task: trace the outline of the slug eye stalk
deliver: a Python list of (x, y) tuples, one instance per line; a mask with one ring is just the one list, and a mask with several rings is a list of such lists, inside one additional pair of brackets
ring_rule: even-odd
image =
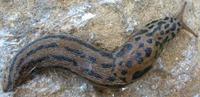
[(181, 10), (178, 14), (176, 18), (180, 20), (181, 24), (183, 29), (189, 32), (195, 36), (196, 37), (198, 37), (198, 35), (194, 32), (190, 29), (192, 28), (190, 28), (185, 24), (183, 20), (183, 16), (187, 3), (188, 2), (185, 2)]

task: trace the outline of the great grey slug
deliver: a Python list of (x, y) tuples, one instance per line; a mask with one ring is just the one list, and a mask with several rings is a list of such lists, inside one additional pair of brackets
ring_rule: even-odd
[(181, 28), (191, 32), (194, 36), (198, 37), (189, 27), (187, 27), (183, 21), (183, 15), (186, 4), (186, 1), (183, 7), (179, 14), (175, 17), (167, 17), (150, 22), (137, 32), (132, 34), (128, 40), (120, 48), (115, 51), (111, 52), (105, 51), (96, 47), (73, 36), (65, 35), (58, 35), (46, 36), (32, 42), (19, 51), (13, 59), (12, 63), (8, 70), (8, 75), (5, 79), (3, 83), (3, 90), (6, 92), (15, 90), (15, 88), (23, 83), (30, 75), (32, 71), (38, 68), (53, 67), (58, 67), (62, 68), (67, 69), (72, 72), (83, 77), (99, 86), (112, 87), (122, 87), (131, 83), (137, 79), (141, 77), (146, 73), (152, 68), (154, 63), (164, 48), (165, 45), (177, 35)]

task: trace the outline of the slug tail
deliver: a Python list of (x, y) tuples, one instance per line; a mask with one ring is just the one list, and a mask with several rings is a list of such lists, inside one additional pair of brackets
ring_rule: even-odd
[(192, 28), (190, 28), (185, 24), (183, 20), (183, 16), (187, 3), (188, 2), (185, 2), (181, 10), (177, 16), (177, 17), (181, 22), (183, 29), (184, 29), (192, 34), (196, 37), (198, 37), (198, 35), (192, 30), (190, 29)]

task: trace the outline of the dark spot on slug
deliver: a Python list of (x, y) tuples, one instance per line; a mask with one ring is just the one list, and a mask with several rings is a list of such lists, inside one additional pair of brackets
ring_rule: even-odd
[(120, 67), (123, 63), (122, 60), (121, 62), (119, 62)]
[(34, 49), (27, 53), (27, 56), (29, 56), (35, 53), (39, 50), (43, 49), (52, 48), (58, 47), (59, 46), (55, 43), (49, 43), (51, 44), (43, 45), (39, 46), (38, 48)]
[(161, 30), (160, 35), (164, 35), (164, 31), (162, 31)]
[(152, 65), (151, 65), (147, 67), (142, 71), (144, 72), (148, 72), (152, 67)]
[(170, 22), (173, 23), (173, 18), (170, 18)]
[(126, 82), (126, 78), (124, 77), (122, 77), (118, 78), (124, 82)]
[(174, 31), (176, 30), (176, 25), (177, 24), (173, 23), (171, 29), (169, 30)]
[(161, 26), (162, 25), (166, 23), (167, 22), (161, 21), (160, 20), (157, 24)]
[(164, 39), (167, 40), (169, 41), (169, 36), (168, 36)]
[(175, 32), (171, 33), (172, 38), (176, 37), (175, 36), (175, 33), (173, 33)]
[(152, 25), (147, 28), (150, 29), (151, 29), (155, 26), (153, 25)]
[(151, 25), (151, 23), (149, 23), (144, 26), (147, 27)]
[(133, 80), (137, 79), (141, 77), (146, 73), (153, 67), (151, 66), (149, 66), (144, 69), (145, 70), (135, 72), (132, 76), (132, 80)]
[(143, 48), (144, 47), (144, 43), (140, 43), (139, 46), (139, 48)]
[(165, 43), (169, 41), (169, 37), (167, 36), (163, 41), (163, 43)]
[(161, 45), (160, 43), (160, 51), (163, 51), (164, 47), (164, 44), (166, 43), (162, 43)]
[(155, 27), (153, 31), (154, 33), (160, 30), (160, 26), (156, 26), (158, 27)]
[(145, 55), (146, 57), (150, 57), (152, 52), (152, 49), (149, 47), (145, 49)]
[[(103, 56), (109, 58), (113, 58), (113, 57), (112, 53), (109, 53), (102, 51), (99, 50), (99, 53)], [(97, 50), (97, 52), (98, 52), (98, 51)]]
[(126, 48), (128, 50), (132, 50), (133, 47), (132, 44), (129, 43), (124, 46), (124, 48)]
[(141, 30), (137, 33), (132, 36), (133, 37), (135, 37), (142, 34), (146, 33), (148, 30), (147, 29), (143, 29)]
[(169, 20), (169, 17), (165, 17), (164, 20)]
[(137, 57), (141, 57), (143, 55), (139, 52), (136, 52), (135, 56)]
[(135, 53), (135, 56), (134, 56), (138, 64), (142, 64), (143, 60), (142, 55), (140, 52)]
[(133, 67), (131, 66), (133, 65), (131, 60), (129, 60), (126, 62), (126, 66), (129, 68)]
[(73, 65), (78, 66), (77, 62), (76, 61), (65, 56), (57, 55), (52, 55), (52, 57), (59, 61), (64, 61), (73, 62)]
[(162, 37), (158, 37), (158, 40), (162, 40)]
[(103, 64), (105, 63), (101, 64), (102, 68), (109, 68), (113, 67), (113, 64)]
[(91, 56), (90, 55), (88, 59), (91, 61), (89, 62), (96, 63), (96, 58)]
[(116, 57), (121, 57), (122, 56), (131, 50), (132, 50), (133, 46), (132, 44), (128, 43), (126, 44), (125, 44), (121, 50), (116, 54)]
[(122, 75), (126, 75), (127, 74), (127, 70), (122, 70), (121, 73)]
[(115, 74), (114, 72), (114, 76), (117, 76), (116, 72)]
[(181, 25), (180, 22), (177, 22), (177, 24), (180, 28)]
[(79, 50), (73, 49), (68, 47), (64, 47), (65, 49), (66, 50), (71, 52), (77, 56), (80, 56), (81, 58), (85, 58), (86, 56), (84, 53)]
[(113, 76), (111, 76), (107, 78), (107, 80), (112, 81), (112, 82), (116, 80), (117, 79)]
[(158, 22), (158, 20), (155, 20), (150, 23), (152, 24)]
[(34, 60), (32, 60), (25, 64), (30, 64), (34, 65), (38, 63), (41, 63), (42, 61), (49, 60), (53, 60), (62, 61), (66, 61), (72, 63), (73, 63), (74, 66), (78, 66), (77, 62), (74, 60), (65, 56), (59, 55), (53, 55), (49, 56), (45, 56)]
[(113, 63), (112, 66), (112, 68), (115, 68), (116, 66), (117, 65)]
[(149, 30), (143, 29), (139, 31), (141, 32), (139, 33), (145, 33)]
[(155, 45), (158, 46), (162, 43), (158, 42), (160, 41), (156, 41)]
[(147, 40), (147, 43), (151, 44), (153, 41), (151, 38)]
[(141, 39), (140, 35), (139, 37), (137, 37), (136, 36), (135, 41), (139, 41)]
[(166, 24), (164, 27), (166, 30), (169, 26), (169, 24)]
[(168, 30), (166, 30), (165, 34), (167, 34), (171, 31)]
[(177, 28), (177, 32), (181, 31), (180, 30), (180, 28)]
[(102, 79), (102, 76), (94, 71), (89, 69), (84, 69), (84, 73), (85, 73), (96, 78)]
[(39, 59), (32, 60), (26, 64), (32, 64), (29, 66), (39, 63), (43, 62), (42, 61), (50, 59), (50, 56), (44, 56), (46, 57), (37, 58)]
[(116, 57), (120, 57), (124, 55), (125, 51), (123, 48), (116, 54)]
[(153, 36), (153, 32), (150, 32), (145, 35), (149, 37)]

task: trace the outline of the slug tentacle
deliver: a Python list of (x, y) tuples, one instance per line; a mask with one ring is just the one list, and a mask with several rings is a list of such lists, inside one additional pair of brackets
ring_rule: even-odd
[(183, 29), (184, 29), (192, 34), (196, 37), (198, 37), (198, 35), (194, 32), (192, 31), (194, 30), (190, 30), (192, 29), (188, 27), (184, 22), (183, 17), (187, 3), (188, 2), (185, 2), (181, 10), (177, 16), (177, 19), (179, 19), (181, 23)]

